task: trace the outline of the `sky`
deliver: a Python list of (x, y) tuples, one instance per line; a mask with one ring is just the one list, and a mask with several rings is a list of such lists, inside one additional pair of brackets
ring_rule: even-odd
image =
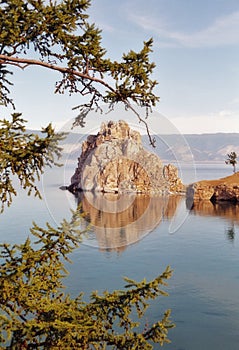
[[(120, 59), (122, 54), (132, 49), (136, 51), (142, 49), (142, 42), (152, 37), (154, 42), (151, 58), (157, 65), (153, 76), (159, 83), (155, 91), (160, 96), (160, 100), (155, 109), (156, 114), (161, 114), (181, 133), (194, 133), (239, 132), (239, 0), (233, 0), (125, 0), (118, 1), (106, 0), (93, 0), (89, 12), (91, 21), (96, 23), (98, 27), (102, 29), (102, 42), (107, 51), (107, 55), (114, 59)], [(38, 128), (44, 126), (50, 121), (60, 128), (70, 119), (77, 115), (77, 111), (72, 111), (72, 107), (81, 103), (80, 96), (54, 95), (54, 83), (58, 78), (57, 73), (34, 67), (29, 67), (23, 72), (19, 70), (15, 72), (13, 95), (18, 111), (23, 112), (24, 117), (29, 120), (29, 127)], [(90, 127), (98, 127), (101, 121), (97, 118), (91, 118), (88, 122)], [(151, 127), (155, 129), (161, 129), (156, 118), (152, 117)], [(136, 119), (131, 122), (138, 123)]]

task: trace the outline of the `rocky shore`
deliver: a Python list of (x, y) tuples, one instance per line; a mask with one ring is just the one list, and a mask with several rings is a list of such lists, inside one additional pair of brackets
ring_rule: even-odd
[(205, 180), (201, 181), (191, 184), (187, 187), (186, 194), (186, 198), (193, 203), (198, 202), (204, 200), (209, 200), (215, 203), (223, 201), (233, 202), (235, 203), (239, 202), (239, 172), (237, 172), (230, 176), (215, 180)]

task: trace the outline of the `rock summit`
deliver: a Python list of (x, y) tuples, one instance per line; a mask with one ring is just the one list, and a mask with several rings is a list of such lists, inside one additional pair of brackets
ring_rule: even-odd
[(117, 122), (110, 121), (106, 123), (102, 123), (100, 130), (96, 135), (89, 135), (82, 145), (81, 155), (78, 159), (78, 165), (71, 179), (71, 184), (68, 188), (71, 192), (84, 191), (97, 191), (105, 193), (123, 193), (127, 192), (167, 194), (172, 193), (178, 193), (184, 191), (184, 186), (178, 176), (178, 172), (176, 167), (170, 164), (164, 166), (161, 160), (156, 154), (145, 149), (142, 143), (140, 132), (131, 129), (125, 121), (121, 120)]

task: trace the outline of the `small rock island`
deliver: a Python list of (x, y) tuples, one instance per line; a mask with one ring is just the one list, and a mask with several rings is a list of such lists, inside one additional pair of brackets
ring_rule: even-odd
[(125, 193), (132, 192), (136, 193), (157, 194), (161, 195), (181, 193), (185, 191), (185, 187), (178, 175), (178, 169), (172, 164), (164, 165), (160, 159), (155, 153), (147, 151), (143, 146), (140, 133), (131, 129), (125, 121), (121, 120), (117, 122), (110, 121), (106, 123), (102, 123), (100, 130), (96, 135), (89, 135), (86, 140), (82, 144), (82, 148), (77, 167), (74, 174), (71, 179), (71, 184), (68, 188), (72, 193), (76, 193), (80, 191), (94, 191), (106, 193)]

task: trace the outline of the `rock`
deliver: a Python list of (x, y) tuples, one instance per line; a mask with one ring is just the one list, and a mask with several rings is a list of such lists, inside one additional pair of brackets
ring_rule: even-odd
[(164, 176), (167, 181), (169, 185), (169, 189), (171, 193), (185, 192), (185, 187), (182, 182), (180, 178), (178, 176), (178, 171), (177, 167), (171, 164), (167, 164), (169, 165), (165, 165), (163, 169)]
[(59, 189), (64, 190), (68, 190), (68, 186), (60, 186)]
[(214, 187), (209, 184), (207, 184), (198, 182), (196, 183), (191, 184), (187, 187), (186, 194), (187, 199), (193, 199), (194, 201), (207, 200), (211, 200), (212, 197), (214, 193)]
[(239, 202), (239, 187), (237, 184), (231, 185), (222, 184), (215, 187), (214, 193), (211, 199), (214, 202), (222, 201)]
[(186, 196), (187, 200), (192, 200), (192, 203), (203, 200), (210, 200), (213, 202), (227, 201), (234, 202), (239, 202), (239, 174), (238, 172), (230, 176), (216, 180), (206, 180), (197, 182), (189, 185), (186, 191)]
[(162, 162), (157, 155), (144, 149), (139, 132), (132, 130), (125, 121), (120, 120), (119, 122), (114, 122), (102, 123), (101, 128), (97, 135), (89, 135), (86, 141), (83, 142), (81, 155), (78, 159), (78, 165), (71, 179), (70, 191), (75, 192), (79, 190), (88, 191), (98, 191), (106, 193), (123, 193), (127, 192), (164, 194), (172, 192), (174, 193), (183, 191), (184, 187), (178, 176), (177, 168), (171, 165), (163, 166)]

